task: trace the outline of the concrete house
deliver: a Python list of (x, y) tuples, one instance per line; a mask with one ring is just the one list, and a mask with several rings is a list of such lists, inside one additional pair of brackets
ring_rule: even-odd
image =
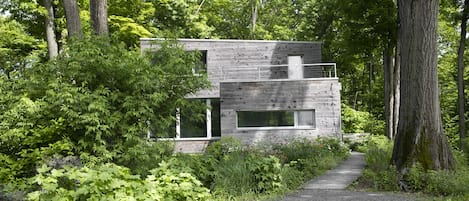
[[(264, 142), (283, 143), (299, 138), (335, 137), (341, 139), (341, 120), (340, 95), (341, 85), (337, 76), (335, 63), (321, 63), (321, 43), (315, 42), (285, 41), (240, 40), (178, 39), (187, 51), (201, 51), (201, 61), (206, 69), (194, 69), (195, 73), (207, 73), (210, 82), (212, 87), (198, 92), (187, 97), (205, 102), (209, 107), (206, 112), (206, 122), (193, 123), (189, 117), (179, 116), (175, 128), (176, 151), (187, 152), (196, 152), (203, 151), (210, 141), (216, 140), (223, 136), (232, 136), (247, 144)], [(141, 47), (142, 51), (157, 47), (152, 39), (141, 39)]]

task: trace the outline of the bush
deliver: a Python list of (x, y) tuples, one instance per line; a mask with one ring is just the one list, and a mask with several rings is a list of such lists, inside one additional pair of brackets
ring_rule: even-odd
[(240, 140), (232, 137), (222, 137), (220, 140), (212, 143), (207, 147), (206, 154), (207, 154), (214, 157), (214, 158), (218, 160), (222, 158), (223, 158), (224, 155), (234, 152), (238, 152), (243, 150), (243, 146)]
[(254, 157), (248, 157), (249, 169), (252, 175), (253, 174), (256, 185), (255, 192), (269, 192), (274, 191), (282, 187), (282, 183), (281, 168), (280, 160), (274, 156), (265, 157), (259, 158), (254, 156)]
[[(469, 186), (465, 185), (469, 182), (469, 169), (467, 163), (467, 158), (465, 154), (461, 152), (453, 150), (453, 154), (458, 161), (459, 166), (455, 171), (442, 170), (438, 171), (430, 170), (426, 170), (418, 163), (409, 169), (408, 173), (403, 175), (403, 179), (406, 183), (407, 190), (418, 192), (422, 192), (437, 196), (453, 196), (457, 199), (469, 196)], [(390, 165), (393, 146), (392, 142), (383, 136), (371, 136), (368, 138), (367, 151), (365, 157), (366, 163), (366, 167), (361, 178), (358, 185), (379, 190), (392, 191), (400, 190), (398, 181), (399, 177), (396, 168)]]
[(358, 111), (345, 104), (342, 104), (342, 133), (369, 133), (377, 135), (384, 135), (385, 125), (384, 121), (376, 119), (371, 113), (366, 112), (362, 111)]
[[(163, 44), (162, 48), (146, 57), (136, 51), (129, 51), (121, 44), (114, 45), (104, 38), (91, 38), (69, 43), (62, 53), (53, 60), (43, 63), (36, 63), (10, 78), (0, 75), (0, 145), (0, 156), (2, 160), (0, 176), (1, 181), (17, 178), (26, 178), (34, 175), (35, 166), (55, 154), (80, 156), (81, 162), (99, 164), (112, 162), (131, 167), (138, 174), (155, 167), (159, 160), (145, 154), (149, 152), (158, 152), (155, 147), (147, 145), (146, 139), (149, 129), (155, 127), (154, 134), (159, 136), (167, 134), (162, 127), (173, 118), (173, 110), (186, 101), (185, 96), (209, 85), (205, 76), (193, 76), (191, 66), (199, 61), (196, 55), (187, 52), (173, 44)], [(145, 166), (147, 165), (152, 168), (140, 168), (132, 165)]]
[(38, 169), (39, 174), (33, 178), (34, 184), (38, 185), (40, 189), (27, 195), (28, 200), (132, 200), (154, 200), (158, 201), (171, 200), (185, 200), (198, 201), (206, 200), (210, 198), (209, 190), (201, 186), (201, 182), (189, 173), (183, 172), (171, 161), (160, 163), (159, 167), (152, 170), (144, 181), (137, 175), (131, 175), (129, 169), (110, 163), (91, 168), (86, 167), (80, 168), (72, 167), (61, 169), (51, 169), (44, 165)]
[(384, 136), (380, 135), (371, 135), (367, 138), (367, 142), (364, 148), (366, 152), (365, 156), (366, 168), (363, 173), (359, 181), (359, 185), (370, 188), (375, 188), (373, 189), (392, 191), (399, 190), (398, 179), (398, 173), (395, 167), (390, 165), (391, 161), (392, 154), (393, 144), (389, 139)]

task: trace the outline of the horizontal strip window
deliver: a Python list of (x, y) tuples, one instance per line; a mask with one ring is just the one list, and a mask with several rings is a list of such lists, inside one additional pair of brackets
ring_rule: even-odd
[(298, 110), (296, 111), (237, 111), (237, 127), (240, 128), (297, 128), (307, 127), (308, 128), (315, 128), (315, 110)]

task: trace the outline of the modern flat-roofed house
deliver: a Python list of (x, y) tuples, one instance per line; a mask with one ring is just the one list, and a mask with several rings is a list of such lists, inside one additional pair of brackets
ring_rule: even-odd
[[(176, 135), (176, 151), (187, 152), (198, 152), (203, 151), (210, 141), (218, 139), (222, 136), (231, 136), (249, 144), (263, 142), (284, 143), (297, 138), (342, 137), (341, 130), (340, 94), (341, 86), (337, 77), (335, 63), (321, 63), (321, 43), (317, 42), (283, 41), (245, 40), (178, 39), (187, 51), (200, 51), (202, 62), (206, 65), (204, 71), (196, 70), (207, 74), (212, 87), (186, 97), (192, 99), (199, 99), (205, 102), (209, 107), (206, 112), (206, 121), (198, 124), (190, 123), (190, 117), (179, 117), (175, 127)], [(141, 50), (145, 51), (157, 47), (156, 39), (141, 39)]]

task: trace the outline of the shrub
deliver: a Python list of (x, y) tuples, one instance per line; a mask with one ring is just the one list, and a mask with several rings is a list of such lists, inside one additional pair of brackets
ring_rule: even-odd
[(349, 106), (345, 104), (342, 104), (342, 128), (344, 133), (370, 133), (378, 135), (384, 135), (385, 126), (384, 121), (376, 119), (371, 113), (366, 112), (362, 111), (358, 111)]
[(249, 168), (250, 172), (253, 174), (256, 185), (255, 192), (267, 192), (274, 191), (282, 187), (281, 167), (280, 160), (274, 156), (265, 157), (259, 158), (254, 156), (248, 158)]
[(393, 143), (389, 139), (384, 136), (380, 135), (369, 135), (367, 142), (365, 160), (367, 167), (373, 171), (378, 172), (388, 170), (391, 160), (392, 155)]
[(365, 148), (366, 152), (365, 156), (366, 168), (363, 173), (359, 181), (359, 185), (380, 190), (391, 190), (389, 191), (399, 190), (398, 179), (398, 173), (395, 167), (390, 165), (392, 155), (393, 143), (388, 139), (384, 136), (380, 135), (370, 135), (367, 140), (367, 144)]
[[(56, 154), (80, 156), (82, 162), (99, 164), (111, 162), (129, 166), (138, 174), (154, 167), (160, 159), (155, 159), (145, 155), (148, 151), (152, 152), (155, 147), (146, 145), (147, 132), (155, 125), (163, 125), (172, 119), (172, 111), (186, 101), (185, 95), (209, 86), (205, 76), (193, 76), (191, 66), (199, 61), (196, 55), (188, 53), (174, 44), (162, 44), (162, 48), (147, 57), (136, 51), (129, 51), (121, 44), (113, 44), (103, 38), (91, 38), (69, 43), (62, 53), (53, 60), (43, 63), (36, 63), (30, 68), (25, 69), (13, 77), (0, 76), (0, 123), (0, 157), (6, 160), (0, 167), (10, 172), (11, 177), (5, 172), (0, 173), (0, 180), (10, 177), (25, 178), (33, 176), (36, 164), (46, 157)], [(164, 135), (166, 130), (156, 126), (154, 135)], [(152, 167), (142, 169), (132, 164)], [(7, 161), (15, 161), (14, 165)], [(16, 171), (11, 176), (11, 170)]]
[(162, 199), (160, 200), (165, 200), (198, 201), (206, 200), (210, 198), (210, 192), (207, 188), (203, 187), (201, 182), (195, 177), (191, 174), (186, 171), (187, 169), (181, 166), (177, 160), (171, 159), (167, 162), (162, 162), (159, 167), (154, 169), (150, 171), (151, 175), (148, 176), (146, 180), (148, 183), (148, 190), (151, 192), (156, 191), (156, 195), (161, 195)]
[(155, 142), (142, 143), (140, 146), (135, 146), (128, 149), (126, 153), (122, 153), (122, 156), (116, 159), (116, 163), (124, 166), (130, 168), (132, 174), (140, 175), (144, 177), (149, 174), (149, 170), (156, 168), (160, 162), (169, 158), (173, 155), (174, 147), (174, 143), (171, 141), (159, 141)]
[(74, 167), (70, 167), (62, 169), (51, 169), (44, 165), (38, 169), (39, 174), (33, 178), (34, 184), (38, 185), (40, 189), (27, 195), (28, 200), (132, 200), (154, 200), (158, 201), (171, 200), (185, 200), (198, 201), (206, 200), (210, 198), (209, 190), (201, 186), (201, 182), (189, 173), (183, 172), (171, 161), (160, 163), (159, 167), (152, 170), (144, 181), (137, 175), (131, 175), (129, 169), (110, 163), (97, 166), (93, 168), (86, 167), (80, 168)]
[[(467, 157), (461, 152), (453, 150), (453, 154), (458, 161), (459, 165), (457, 169), (452, 171), (444, 170), (437, 171), (431, 170), (426, 170), (418, 163), (411, 167), (407, 173), (403, 175), (403, 179), (406, 183), (407, 190), (421, 192), (438, 196), (454, 196), (458, 199), (461, 197), (468, 196), (469, 188), (466, 184), (469, 182), (469, 169), (467, 165)], [(393, 143), (384, 136), (370, 136), (368, 139), (367, 148), (367, 152), (365, 156), (366, 163), (367, 165), (359, 181), (359, 185), (363, 185), (366, 187), (370, 187), (379, 190), (394, 191), (399, 190), (398, 173), (395, 167), (390, 165), (392, 155)]]
[(232, 137), (222, 137), (220, 140), (212, 143), (207, 147), (206, 153), (209, 155), (213, 156), (217, 160), (221, 159), (225, 155), (233, 152), (237, 152), (243, 150), (243, 146), (240, 140)]

